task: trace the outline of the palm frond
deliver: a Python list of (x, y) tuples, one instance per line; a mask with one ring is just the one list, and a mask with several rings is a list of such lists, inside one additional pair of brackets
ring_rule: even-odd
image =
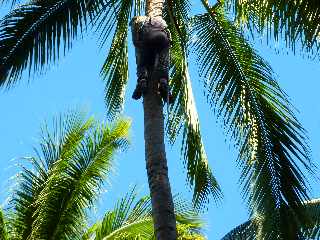
[(42, 132), (40, 150), (36, 151), (37, 157), (30, 159), (33, 169), (24, 167), (19, 177), (20, 181), (19, 188), (14, 194), (11, 203), (13, 210), (12, 225), (15, 239), (56, 239), (80, 239), (85, 227), (87, 209), (92, 206), (99, 193), (103, 181), (111, 171), (113, 163), (112, 159), (115, 151), (126, 148), (128, 144), (127, 134), (130, 124), (128, 120), (120, 119), (111, 126), (105, 124), (97, 125), (92, 118), (86, 119), (84, 114), (73, 113), (56, 119), (51, 127), (46, 124)]
[(28, 69), (30, 74), (36, 72), (44, 71), (44, 67), (59, 59), (61, 50), (65, 53), (72, 45), (72, 41), (90, 24), (89, 20), (99, 13), (104, 8), (106, 8), (113, 4), (113, 1), (100, 0), (96, 1), (78, 0), (77, 1), (69, 0), (40, 1), (34, 0), (13, 10), (0, 21), (0, 86), (11, 87), (21, 76), (23, 70)]
[[(310, 221), (306, 225), (302, 226), (301, 231), (300, 238), (298, 237), (296, 238), (303, 239), (319, 239), (320, 235), (320, 199), (313, 199), (303, 203), (304, 209), (310, 217)], [(221, 239), (223, 240), (242, 240), (244, 239), (249, 240), (253, 240), (257, 239), (256, 236), (256, 227), (253, 219), (246, 222), (240, 225), (233, 229)]]
[[(72, 156), (73, 156), (79, 144), (83, 139), (87, 131), (91, 129), (95, 125), (93, 117), (86, 119), (86, 115), (84, 112), (70, 111), (66, 114), (63, 114), (53, 119), (51, 128), (46, 121), (41, 128), (41, 132), (40, 151), (36, 149), (35, 150), (39, 159), (43, 159), (47, 170), (50, 170), (54, 163), (59, 159), (67, 159)], [(37, 168), (38, 172), (41, 168)]]
[(137, 239), (151, 239), (153, 235), (153, 224), (152, 219), (150, 202), (150, 198), (145, 197), (136, 202), (137, 198), (137, 193), (134, 187), (126, 196), (119, 200), (113, 210), (107, 212), (95, 232), (95, 240), (110, 239), (128, 239), (136, 237), (140, 237)]
[[(307, 146), (305, 142), (305, 131), (295, 117), (291, 109), (290, 103), (274, 79), (272, 69), (251, 47), (237, 30), (232, 23), (225, 18), (222, 10), (218, 8), (208, 14), (200, 15), (194, 18), (194, 30), (198, 36), (194, 46), (199, 58), (201, 74), (205, 79), (204, 84), (207, 91), (208, 101), (217, 112), (218, 116), (222, 118), (229, 134), (235, 140), (239, 150), (239, 160), (242, 171), (240, 182), (242, 183), (244, 196), (248, 198), (252, 216), (259, 224), (259, 236), (264, 239), (290, 239), (298, 233), (300, 224), (307, 220), (301, 204), (304, 200), (308, 199), (307, 184), (301, 167), (311, 172), (311, 167)], [(284, 211), (287, 207), (291, 211)]]
[(3, 240), (9, 240), (9, 238), (7, 226), (7, 220), (2, 209), (0, 207), (0, 239)]
[(86, 131), (88, 131), (93, 125), (93, 121), (90, 117), (87, 121), (83, 113), (69, 112), (68, 114), (60, 116), (54, 119), (53, 126), (50, 130), (47, 123), (42, 128), (40, 139), (40, 149), (35, 149), (36, 157), (26, 158), (32, 166), (32, 169), (22, 166), (22, 172), (16, 177), (19, 184), (18, 189), (14, 191), (12, 198), (10, 202), (10, 206), (13, 210), (13, 214), (11, 217), (10, 221), (15, 239), (26, 239), (31, 235), (33, 224), (35, 218), (34, 213), (37, 209), (35, 203), (39, 197), (39, 195), (44, 188), (49, 177), (53, 174), (52, 169), (55, 162), (62, 158), (66, 158), (75, 153), (75, 147), (83, 140)]
[(302, 0), (292, 1), (280, 0), (276, 1), (272, 0), (267, 0), (262, 2), (257, 0), (248, 1), (238, 0), (227, 0), (226, 4), (235, 14), (236, 18), (241, 25), (248, 29), (253, 29), (266, 36), (268, 40), (273, 40), (277, 41), (282, 38), (284, 39), (286, 46), (290, 48), (295, 52), (299, 48), (314, 55), (318, 52), (320, 45), (319, 39), (320, 35), (320, 2), (317, 0)]
[[(45, 239), (50, 237), (60, 239), (79, 239), (82, 233), (86, 217), (86, 210), (93, 204), (99, 193), (102, 183), (106, 178), (112, 169), (112, 158), (115, 152), (120, 149), (127, 146), (128, 142), (127, 139), (128, 129), (130, 125), (129, 121), (120, 119), (111, 128), (106, 125), (97, 125), (91, 131), (87, 132), (85, 138), (79, 144), (73, 156), (63, 159), (59, 159), (54, 165), (52, 169), (52, 174), (47, 181), (45, 186), (39, 195), (35, 204), (37, 208), (35, 213), (36, 217), (33, 223), (33, 228), (31, 238), (36, 239)], [(59, 214), (56, 213), (59, 208)]]
[(174, 195), (174, 202), (177, 225), (178, 239), (179, 240), (187, 240), (191, 239), (196, 240), (204, 240), (206, 239), (203, 234), (202, 232), (204, 227), (205, 227), (205, 223), (203, 221), (195, 208), (186, 202), (186, 200), (182, 198), (178, 195)]
[[(129, 21), (132, 15), (134, 5), (134, 1), (130, 0), (125, 0), (121, 1), (117, 1), (113, 9), (102, 14), (97, 22), (98, 22), (98, 27), (101, 32), (101, 41), (103, 45), (110, 36), (111, 33), (114, 27), (115, 31), (112, 41), (110, 49), (101, 71), (102, 76), (106, 84), (105, 89), (105, 99), (108, 116), (112, 119), (123, 110), (126, 86), (128, 79), (128, 33)], [(140, 1), (135, 1), (135, 12), (139, 12)]]
[[(83, 239), (105, 240), (118, 239), (123, 239), (128, 240), (132, 239), (145, 240), (154, 240), (154, 233), (152, 215), (152, 210), (150, 197), (143, 197), (137, 200), (137, 192), (135, 187), (125, 195), (125, 197), (119, 200), (113, 210), (107, 212), (102, 221), (94, 224), (85, 235)], [(181, 229), (181, 234), (178, 239), (188, 239), (187, 237), (195, 236), (191, 239), (202, 239), (200, 231), (203, 226), (202, 222), (197, 214), (185, 201), (180, 198), (175, 198), (175, 209), (177, 217), (178, 229)]]
[(222, 196), (219, 185), (210, 168), (204, 146), (202, 140), (200, 128), (200, 124), (194, 99), (191, 86), (191, 82), (185, 65), (182, 70), (183, 77), (184, 85), (182, 85), (181, 95), (183, 103), (184, 113), (182, 148), (182, 152), (184, 157), (187, 170), (189, 184), (194, 187), (193, 199), (195, 206), (200, 207), (205, 206), (203, 205), (208, 202), (211, 194), (215, 201), (219, 201)]
[[(187, 12), (189, 8), (188, 1), (174, 1), (172, 7), (175, 14), (174, 18), (168, 13), (166, 18), (172, 36), (171, 57), (171, 62), (172, 68), (170, 84), (175, 101), (174, 105), (170, 106), (166, 130), (171, 143), (174, 143), (181, 130), (183, 135), (182, 144), (182, 152), (187, 170), (187, 177), (188, 181), (193, 188), (194, 193), (193, 196), (194, 204), (199, 207), (208, 201), (210, 194), (216, 200), (220, 198), (221, 194), (219, 186), (210, 169), (201, 136), (199, 121), (191, 86), (191, 82), (189, 76), (186, 57), (187, 53), (186, 44), (189, 40), (187, 21), (188, 23)], [(179, 24), (179, 29), (176, 28)], [(180, 25), (181, 22), (185, 24)]]
[(172, 36), (176, 39), (179, 39), (180, 43), (184, 49), (185, 47), (186, 49), (187, 42), (190, 34), (188, 32), (188, 26), (189, 14), (191, 10), (191, 4), (189, 0), (177, 0), (175, 1), (171, 0), (167, 0), (166, 3), (164, 10), (164, 17), (169, 25), (170, 30), (173, 32), (174, 36)]

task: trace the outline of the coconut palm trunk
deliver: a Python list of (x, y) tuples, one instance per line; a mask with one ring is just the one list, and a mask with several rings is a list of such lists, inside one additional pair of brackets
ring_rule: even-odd
[[(155, 233), (157, 240), (172, 240), (177, 239), (175, 214), (174, 213), (174, 206), (170, 186), (164, 140), (164, 126), (163, 105), (160, 97), (158, 93), (158, 78), (156, 70), (149, 79), (148, 92), (144, 97), (143, 103), (144, 111), (144, 127), (145, 149), (145, 155), (147, 172), (151, 198)], [(162, 15), (164, 0), (148, 0), (146, 3), (146, 14), (150, 17), (158, 17)]]

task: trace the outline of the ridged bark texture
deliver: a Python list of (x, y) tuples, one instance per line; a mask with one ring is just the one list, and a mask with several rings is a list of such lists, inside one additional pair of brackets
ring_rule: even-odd
[[(144, 123), (145, 151), (146, 165), (149, 185), (152, 204), (153, 216), (155, 232), (157, 240), (177, 240), (176, 223), (173, 201), (169, 180), (167, 163), (164, 140), (164, 126), (163, 105), (159, 94), (158, 93), (158, 86), (159, 76), (157, 76), (157, 71), (154, 71), (150, 79), (148, 79), (148, 91), (143, 100), (144, 112)], [(146, 12), (149, 17), (161, 17), (163, 8), (164, 0), (147, 0), (146, 5)]]
[(158, 84), (158, 80), (154, 74), (149, 82), (148, 91), (144, 98), (143, 104), (144, 108), (144, 120), (145, 124), (144, 128), (146, 161), (148, 178), (153, 212), (154, 226), (157, 240), (173, 240), (177, 239), (176, 230), (176, 222), (174, 212), (174, 208), (168, 175), (168, 171), (164, 140), (164, 125), (163, 108), (161, 100), (157, 92)]
[(147, 0), (146, 3), (146, 15), (150, 17), (162, 17), (163, 8), (165, 0)]

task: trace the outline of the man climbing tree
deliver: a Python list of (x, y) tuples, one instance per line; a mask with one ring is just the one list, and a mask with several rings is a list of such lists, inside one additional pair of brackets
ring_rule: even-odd
[(173, 201), (169, 182), (168, 171), (164, 140), (164, 127), (163, 106), (161, 99), (165, 102), (172, 102), (172, 98), (169, 92), (168, 80), (169, 76), (169, 61), (170, 35), (165, 21), (162, 17), (162, 13), (165, 0), (148, 0), (146, 3), (146, 16), (138, 16), (133, 18), (131, 22), (133, 39), (136, 51), (137, 69), (138, 80), (137, 85), (132, 97), (138, 100), (143, 94), (144, 118), (144, 130), (145, 146), (146, 164), (150, 193), (152, 204), (152, 212), (154, 223), (154, 227), (157, 240), (173, 240), (177, 239), (176, 224)]
[(159, 77), (158, 88), (159, 92), (164, 102), (172, 103), (173, 101), (168, 85), (169, 73), (169, 65), (170, 57), (169, 53), (170, 43), (170, 33), (164, 20), (160, 17), (136, 16), (131, 22), (133, 37), (133, 42), (136, 49), (137, 75), (137, 85), (132, 96), (133, 99), (140, 99), (142, 95), (147, 94), (147, 88), (148, 80), (154, 71), (158, 73), (154, 73)]

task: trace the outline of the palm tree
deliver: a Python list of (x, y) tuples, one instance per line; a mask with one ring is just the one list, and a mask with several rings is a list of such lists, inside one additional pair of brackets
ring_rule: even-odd
[[(175, 224), (172, 200), (167, 174), (165, 151), (163, 141), (164, 129), (172, 145), (182, 133), (182, 153), (187, 171), (187, 178), (194, 190), (194, 204), (201, 206), (208, 201), (209, 195), (213, 195), (216, 200), (220, 197), (220, 189), (209, 167), (201, 136), (200, 126), (193, 95), (188, 67), (188, 60), (190, 56), (196, 55), (208, 103), (225, 125), (226, 132), (234, 141), (239, 153), (238, 161), (242, 171), (241, 180), (244, 196), (247, 199), (251, 217), (258, 220), (261, 239), (296, 239), (303, 224), (309, 221), (302, 203), (309, 199), (308, 185), (305, 179), (305, 170), (312, 172), (312, 166), (305, 138), (305, 131), (294, 115), (292, 108), (285, 94), (278, 85), (271, 67), (252, 47), (237, 24), (228, 17), (230, 6), (241, 7), (246, 10), (247, 15), (236, 14), (237, 17), (246, 16), (248, 20), (261, 19), (261, 25), (271, 17), (262, 18), (263, 13), (246, 3), (259, 1), (222, 1), (210, 6), (208, 1), (200, 0), (205, 12), (192, 17), (189, 0), (146, 0), (123, 0), (119, 1), (107, 0), (55, 0), (49, 1), (34, 0), (18, 7), (2, 19), (0, 26), (0, 85), (6, 87), (13, 86), (16, 81), (20, 79), (22, 71), (28, 69), (30, 73), (42, 71), (49, 63), (57, 61), (62, 53), (71, 48), (73, 40), (82, 33), (96, 27), (100, 30), (102, 43), (106, 43), (108, 38), (113, 34), (111, 45), (101, 72), (106, 82), (106, 104), (110, 118), (117, 115), (123, 108), (124, 91), (128, 80), (128, 28), (131, 17), (144, 14), (144, 3), (147, 7), (146, 14), (152, 16), (155, 12), (162, 13), (172, 35), (171, 56), (171, 85), (175, 102), (169, 109), (166, 126), (163, 122), (163, 108), (155, 91), (144, 98), (146, 157), (153, 208), (153, 215), (158, 239), (175, 239)], [(285, 5), (279, 9), (279, 16), (294, 16), (298, 11), (292, 11)], [(302, 25), (314, 30), (312, 17), (299, 18)], [(280, 33), (286, 33), (287, 25), (293, 31), (296, 24), (283, 17), (285, 24)], [(275, 2), (270, 0), (266, 13), (278, 6)], [(303, 0), (294, 3), (301, 9)], [(319, 5), (312, 5), (316, 7), (315, 14), (319, 13)]]
[[(146, 196), (137, 201), (137, 192), (134, 188), (122, 199), (118, 203), (113, 210), (107, 212), (102, 222), (95, 223), (92, 227), (88, 229), (89, 212), (98, 198), (105, 181), (114, 169), (113, 159), (115, 152), (126, 149), (128, 142), (128, 132), (130, 125), (130, 121), (123, 119), (119, 119), (112, 124), (99, 124), (92, 118), (86, 119), (84, 114), (73, 113), (56, 118), (52, 126), (46, 124), (42, 129), (40, 146), (35, 152), (37, 156), (25, 158), (31, 164), (22, 166), (22, 171), (15, 177), (19, 184), (15, 188), (6, 211), (0, 210), (0, 240), (35, 239), (142, 239), (152, 240), (154, 231), (152, 225), (150, 198)], [(176, 198), (178, 226), (181, 231), (179, 238), (183, 240), (193, 237), (200, 240), (205, 238), (200, 234), (203, 223), (194, 209), (181, 199)]]

